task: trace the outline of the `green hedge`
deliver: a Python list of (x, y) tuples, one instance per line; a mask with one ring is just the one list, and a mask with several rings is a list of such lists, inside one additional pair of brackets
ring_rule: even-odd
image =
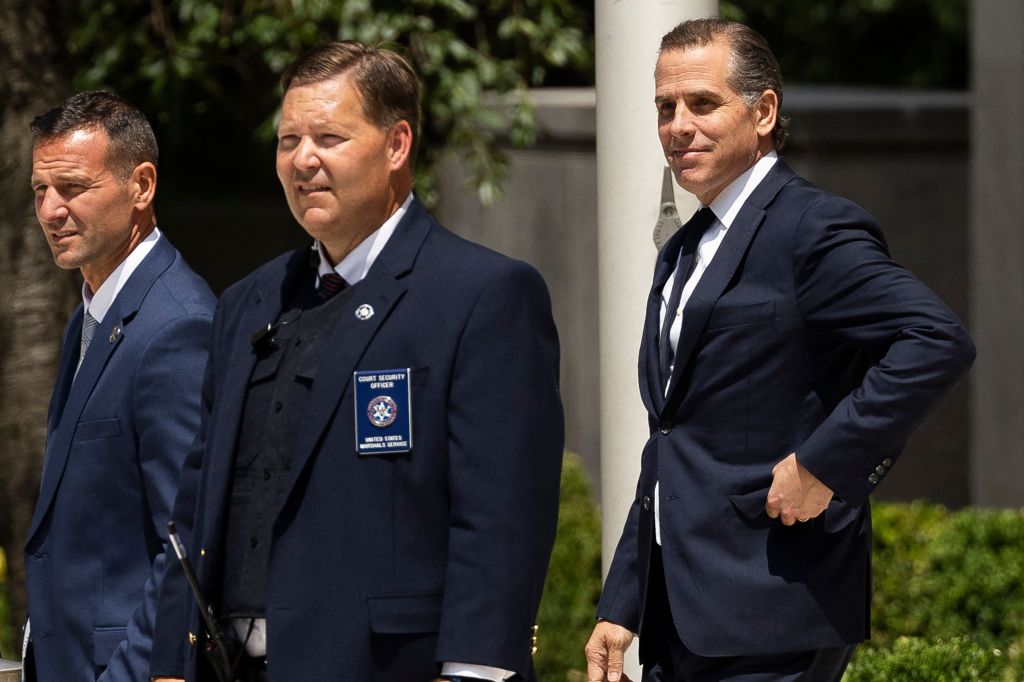
[(950, 640), (937, 639), (930, 641), (918, 638), (901, 637), (888, 648), (869, 646), (863, 647), (859, 650), (843, 678), (843, 682), (995, 682), (1015, 679), (1001, 651), (991, 649), (965, 638), (954, 638)]
[[(969, 508), (953, 513), (941, 506), (918, 502), (910, 504), (874, 504), (874, 591), (871, 641), (860, 648), (845, 680), (1024, 680), (1024, 511)], [(908, 670), (920, 670), (919, 676), (909, 676)]]
[[(903, 682), (1024, 681), (1024, 511), (970, 508), (952, 513), (939, 505), (882, 503), (874, 505), (874, 592), (871, 641), (859, 647), (843, 682), (899, 681)], [(579, 682), (586, 679), (582, 648), (592, 628), (595, 605), (600, 591), (600, 521), (586, 473), (577, 457), (567, 453), (562, 476), (562, 499), (557, 539), (538, 621), (538, 650), (534, 658), (540, 682)], [(0, 550), (0, 644), (6, 657), (12, 657), (13, 633), (5, 597), (5, 563)]]
[(534, 658), (538, 679), (542, 682), (574, 682), (586, 680), (583, 647), (594, 625), (594, 615), (601, 588), (601, 535), (600, 520), (587, 475), (578, 457), (566, 452), (561, 481), (561, 501), (557, 536), (538, 619), (537, 651)]
[[(1024, 680), (1024, 511), (969, 508), (954, 513), (939, 505), (918, 502), (910, 504), (880, 503), (873, 505), (874, 541), (874, 590), (871, 641), (859, 647), (844, 682), (887, 681)], [(535, 659), (540, 682), (572, 682), (585, 679), (582, 648), (593, 626), (593, 612), (599, 592), (599, 519), (584, 472), (577, 457), (568, 454), (562, 480), (562, 514), (547, 587), (540, 614), (539, 649)]]

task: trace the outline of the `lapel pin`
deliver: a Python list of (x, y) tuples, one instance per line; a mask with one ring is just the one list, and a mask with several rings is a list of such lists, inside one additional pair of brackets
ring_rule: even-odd
[(361, 321), (367, 321), (373, 316), (375, 311), (371, 305), (367, 304), (362, 304), (355, 310), (355, 317)]
[(121, 335), (122, 331), (120, 326), (115, 325), (112, 330), (110, 335), (108, 339), (109, 343), (115, 343)]

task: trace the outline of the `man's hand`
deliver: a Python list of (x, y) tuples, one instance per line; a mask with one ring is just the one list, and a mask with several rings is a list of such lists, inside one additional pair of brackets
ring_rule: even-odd
[(596, 626), (585, 648), (587, 663), (587, 682), (630, 682), (629, 678), (622, 672), (624, 655), (633, 640), (633, 633), (628, 629), (607, 621), (601, 621)]
[(827, 507), (834, 493), (808, 470), (799, 463), (794, 452), (776, 465), (773, 469), (773, 482), (769, 490), (765, 508), (768, 516), (772, 518), (781, 518), (783, 524), (789, 526), (798, 521), (805, 522), (820, 515)]

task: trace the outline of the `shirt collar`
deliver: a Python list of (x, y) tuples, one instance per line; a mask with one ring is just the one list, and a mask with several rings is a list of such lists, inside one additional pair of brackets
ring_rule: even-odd
[(393, 234), (397, 226), (408, 210), (414, 198), (411, 192), (400, 207), (388, 219), (382, 226), (372, 233), (335, 266), (332, 267), (321, 242), (317, 242), (316, 247), (319, 255), (318, 278), (323, 275), (335, 272), (342, 277), (349, 286), (353, 285), (365, 278), (373, 264)]
[(91, 292), (88, 283), (83, 283), (82, 290), (83, 306), (95, 320), (101, 323), (116, 297), (133, 272), (149, 253), (161, 237), (161, 232), (157, 227), (137, 245), (103, 282), (96, 292)]
[(710, 204), (711, 209), (720, 223), (727, 229), (729, 228), (750, 195), (762, 181), (777, 161), (778, 157), (777, 152), (773, 150), (761, 158), (743, 173), (726, 186)]

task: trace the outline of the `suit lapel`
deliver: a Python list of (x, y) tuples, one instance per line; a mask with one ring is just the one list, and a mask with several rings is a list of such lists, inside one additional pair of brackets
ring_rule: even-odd
[[(96, 385), (125, 337), (131, 334), (130, 324), (146, 294), (159, 276), (173, 262), (176, 252), (166, 238), (161, 238), (124, 284), (97, 329), (76, 375), (73, 371), (79, 356), (66, 343), (61, 376), (58, 381), (58, 390), (67, 392), (63, 405), (51, 411), (51, 428), (48, 434), (40, 492), (28, 537), (31, 539), (50, 505), (71, 454), (74, 434), (83, 411)], [(78, 332), (69, 329), (66, 340), (80, 339), (81, 318), (83, 314), (81, 307), (72, 318), (72, 323), (77, 320)]]
[(82, 321), (84, 313), (84, 306), (79, 304), (68, 323), (64, 335), (57, 378), (48, 411), (47, 434), (53, 433), (56, 429), (62, 415), (75, 374), (81, 340)]
[(680, 379), (687, 365), (692, 361), (697, 342), (712, 310), (741, 263), (754, 236), (764, 220), (766, 208), (785, 184), (795, 176), (789, 166), (780, 158), (747, 199), (730, 227), (712, 261), (698, 283), (684, 309), (683, 322), (675, 355), (674, 366), (663, 415), (673, 415), (682, 399)]
[(214, 416), (209, 422), (215, 429), (205, 435), (206, 439), (203, 468), (207, 470), (206, 478), (209, 489), (202, 498), (209, 501), (203, 512), (207, 517), (203, 525), (211, 533), (218, 534), (224, 531), (224, 518), (228, 508), (228, 498), (243, 411), (256, 356), (251, 339), (255, 332), (265, 329), (279, 318), (287, 301), (292, 298), (296, 288), (310, 272), (310, 248), (304, 247), (297, 250), (278, 267), (269, 269), (241, 298), (236, 305), (240, 315), (234, 327), (234, 332), (227, 335), (231, 347), (211, 349), (211, 357), (228, 363), (223, 377), (215, 376)]
[[(405, 293), (407, 286), (403, 279), (412, 269), (423, 242), (431, 228), (432, 220), (417, 199), (411, 206), (364, 280), (354, 285), (325, 346), (341, 350), (323, 358), (317, 367), (305, 415), (298, 432), (288, 483), (281, 499), (286, 502), (299, 477), (316, 449), (351, 381), (352, 376), (371, 341), (387, 321), (391, 312)], [(374, 313), (368, 320), (356, 318), (356, 310), (363, 305), (371, 305)]]

